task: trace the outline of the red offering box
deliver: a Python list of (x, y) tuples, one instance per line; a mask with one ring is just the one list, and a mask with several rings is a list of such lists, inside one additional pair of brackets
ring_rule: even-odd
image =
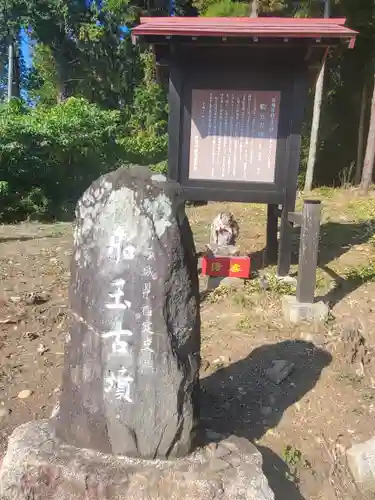
[(202, 256), (202, 274), (204, 275), (220, 277), (227, 277), (250, 278), (250, 257), (238, 256), (230, 256), (214, 257)]

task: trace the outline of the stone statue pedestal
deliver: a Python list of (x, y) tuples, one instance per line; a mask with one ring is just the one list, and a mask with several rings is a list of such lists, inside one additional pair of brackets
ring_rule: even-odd
[(217, 443), (212, 443), (183, 458), (172, 460), (147, 460), (102, 454), (96, 451), (76, 448), (59, 440), (49, 420), (26, 423), (16, 429), (9, 440), (9, 446), (0, 471), (0, 500), (107, 500), (274, 500), (274, 496), (262, 471), (262, 458), (255, 446), (245, 439), (232, 436)]

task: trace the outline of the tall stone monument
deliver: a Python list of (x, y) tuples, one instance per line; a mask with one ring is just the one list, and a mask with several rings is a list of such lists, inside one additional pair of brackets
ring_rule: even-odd
[(202, 447), (193, 447), (199, 416), (200, 319), (197, 262), (193, 239), (178, 185), (139, 167), (111, 172), (93, 183), (78, 202), (75, 227), (70, 296), (72, 323), (66, 339), (65, 360), (60, 404), (49, 420), (27, 423), (16, 429), (10, 438), (8, 448), (0, 469), (0, 500), (230, 500), (275, 500), (261, 469), (262, 459), (258, 450), (245, 439), (230, 436)]
[(200, 333), (199, 290), (194, 242), (177, 184), (139, 167), (114, 171), (100, 178), (89, 187), (77, 204), (70, 295), (73, 320), (65, 351), (65, 362), (59, 412), (55, 418), (57, 435), (69, 444), (106, 453), (146, 458), (169, 458), (186, 455), (190, 451), (198, 418), (198, 374), (200, 362)]

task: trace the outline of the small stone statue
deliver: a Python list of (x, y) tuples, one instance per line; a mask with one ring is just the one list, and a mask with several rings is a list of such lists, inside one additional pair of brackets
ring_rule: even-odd
[(239, 228), (238, 224), (234, 218), (233, 214), (226, 212), (220, 212), (214, 219), (211, 225), (211, 233), (210, 244), (222, 246), (235, 245), (237, 239), (239, 235)]

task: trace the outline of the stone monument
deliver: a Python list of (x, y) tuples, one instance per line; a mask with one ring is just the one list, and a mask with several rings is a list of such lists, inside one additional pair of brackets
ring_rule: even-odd
[(200, 362), (200, 330), (199, 293), (193, 237), (179, 197), (178, 185), (159, 176), (150, 176), (148, 170), (139, 168), (117, 170), (99, 179), (84, 194), (77, 206), (70, 297), (73, 321), (65, 352), (65, 362), (59, 412), (55, 418), (57, 435), (71, 445), (107, 453), (147, 458), (170, 458), (185, 455), (190, 451), (198, 418), (198, 374)]
[(197, 261), (192, 234), (185, 212), (179, 185), (140, 167), (113, 171), (94, 182), (77, 203), (70, 296), (72, 323), (66, 339), (65, 358), (60, 404), (49, 420), (24, 424), (13, 432), (0, 471), (0, 500), (7, 500), (237, 500), (273, 500), (273, 495), (261, 470), (261, 456), (255, 447), (244, 439), (232, 437), (198, 448), (196, 441), (199, 410), (200, 321)]

